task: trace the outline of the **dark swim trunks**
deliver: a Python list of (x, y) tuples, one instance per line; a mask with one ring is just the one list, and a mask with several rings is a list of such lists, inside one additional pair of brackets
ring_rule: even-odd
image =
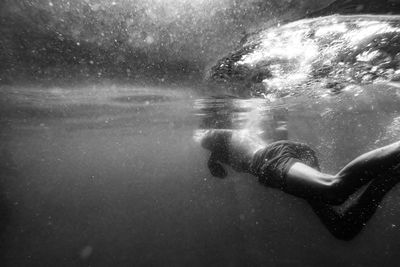
[(286, 187), (286, 176), (293, 163), (300, 162), (316, 169), (319, 169), (318, 159), (314, 150), (305, 144), (286, 140), (271, 143), (266, 147), (256, 152), (252, 160), (250, 167), (251, 173), (258, 177), (260, 182), (271, 187), (283, 189)]

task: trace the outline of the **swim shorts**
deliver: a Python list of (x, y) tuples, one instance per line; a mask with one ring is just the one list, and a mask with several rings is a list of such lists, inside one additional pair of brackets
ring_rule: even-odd
[(271, 143), (266, 147), (256, 152), (251, 162), (250, 169), (251, 173), (259, 178), (259, 181), (264, 184), (271, 187), (283, 189), (286, 187), (286, 175), (295, 162), (300, 162), (319, 170), (319, 166), (318, 159), (314, 150), (307, 145), (302, 143), (285, 140)]

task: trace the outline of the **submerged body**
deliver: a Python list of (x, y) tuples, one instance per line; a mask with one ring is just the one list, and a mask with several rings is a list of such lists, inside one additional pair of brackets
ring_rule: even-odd
[[(371, 84), (399, 87), (400, 73), (400, 16), (394, 15), (334, 15), (310, 19), (306, 19), (267, 29), (249, 35), (244, 39), (240, 48), (220, 60), (210, 69), (208, 80), (217, 90), (221, 87), (235, 95), (250, 97), (265, 98), (265, 103), (273, 103), (305, 96), (315, 99), (327, 99), (340, 93), (348, 94), (348, 98), (357, 103), (357, 98), (365, 92), (364, 88)], [(226, 130), (209, 130), (202, 140), (202, 146), (212, 152), (208, 165), (214, 176), (222, 177), (226, 175), (221, 163), (228, 164), (236, 170), (254, 174), (265, 185), (279, 189), (288, 194), (306, 199), (333, 235), (341, 239), (350, 239), (355, 237), (375, 211), (383, 197), (397, 182), (396, 166), (400, 163), (400, 146), (399, 142), (373, 150), (356, 158), (335, 174), (328, 174), (320, 171), (318, 160), (313, 149), (304, 144), (288, 141), (270, 142), (258, 135), (258, 132), (269, 132), (259, 122), (263, 120), (262, 115), (256, 111), (240, 126), (233, 125)], [(349, 206), (340, 213), (332, 206), (343, 204), (349, 197), (363, 186), (368, 184), (366, 190)], [(359, 122), (347, 125), (353, 130), (364, 127)], [(342, 107), (349, 112), (349, 116), (357, 116), (352, 107)], [(372, 101), (367, 110), (380, 115), (374, 110), (376, 102)], [(338, 128), (338, 125), (331, 124), (327, 131)], [(313, 109), (306, 101), (304, 109)], [(211, 125), (208, 129), (222, 129)], [(331, 142), (335, 149), (338, 142)], [(329, 109), (320, 117), (330, 113)], [(397, 92), (392, 98), (398, 99)]]
[[(202, 146), (211, 151), (211, 154), (208, 165), (213, 175), (222, 178), (227, 176), (221, 164), (228, 164), (238, 171), (250, 173), (258, 177), (260, 182), (270, 187), (278, 189), (284, 192), (307, 200), (315, 212), (333, 235), (340, 239), (349, 240), (355, 237), (361, 230), (374, 213), (380, 202), (388, 191), (399, 182), (397, 168), (400, 163), (400, 142), (376, 149), (360, 156), (349, 163), (335, 175), (326, 174), (319, 170), (319, 163), (314, 151), (305, 144), (291, 141), (279, 141), (263, 145), (263, 141), (245, 131), (237, 132), (226, 130), (211, 130), (206, 133), (202, 140)], [(371, 182), (363, 193), (342, 213), (336, 211), (333, 206), (342, 204), (355, 192), (361, 187)]]

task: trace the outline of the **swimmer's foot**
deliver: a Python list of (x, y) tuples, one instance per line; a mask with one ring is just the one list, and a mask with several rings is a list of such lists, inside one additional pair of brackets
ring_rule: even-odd
[(391, 172), (391, 177), (392, 175), (394, 179), (395, 178), (398, 181), (400, 181), (400, 163), (398, 164), (392, 168), (393, 169), (389, 172)]
[(384, 180), (389, 181), (400, 182), (400, 163), (396, 165), (388, 170), (388, 171), (381, 175)]

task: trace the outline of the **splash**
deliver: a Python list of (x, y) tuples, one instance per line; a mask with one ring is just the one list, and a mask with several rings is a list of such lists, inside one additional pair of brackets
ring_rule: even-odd
[(258, 95), (271, 95), (283, 96), (303, 93), (311, 88), (326, 88), (335, 93), (350, 85), (356, 85), (382, 82), (397, 81), (400, 76), (400, 48), (398, 44), (400, 40), (400, 16), (365, 16), (331, 16), (314, 19), (302, 20), (279, 27), (268, 29), (255, 34), (244, 43), (243, 48), (218, 62), (211, 72), (211, 81), (222, 81), (229, 84), (241, 84), (242, 90)]

